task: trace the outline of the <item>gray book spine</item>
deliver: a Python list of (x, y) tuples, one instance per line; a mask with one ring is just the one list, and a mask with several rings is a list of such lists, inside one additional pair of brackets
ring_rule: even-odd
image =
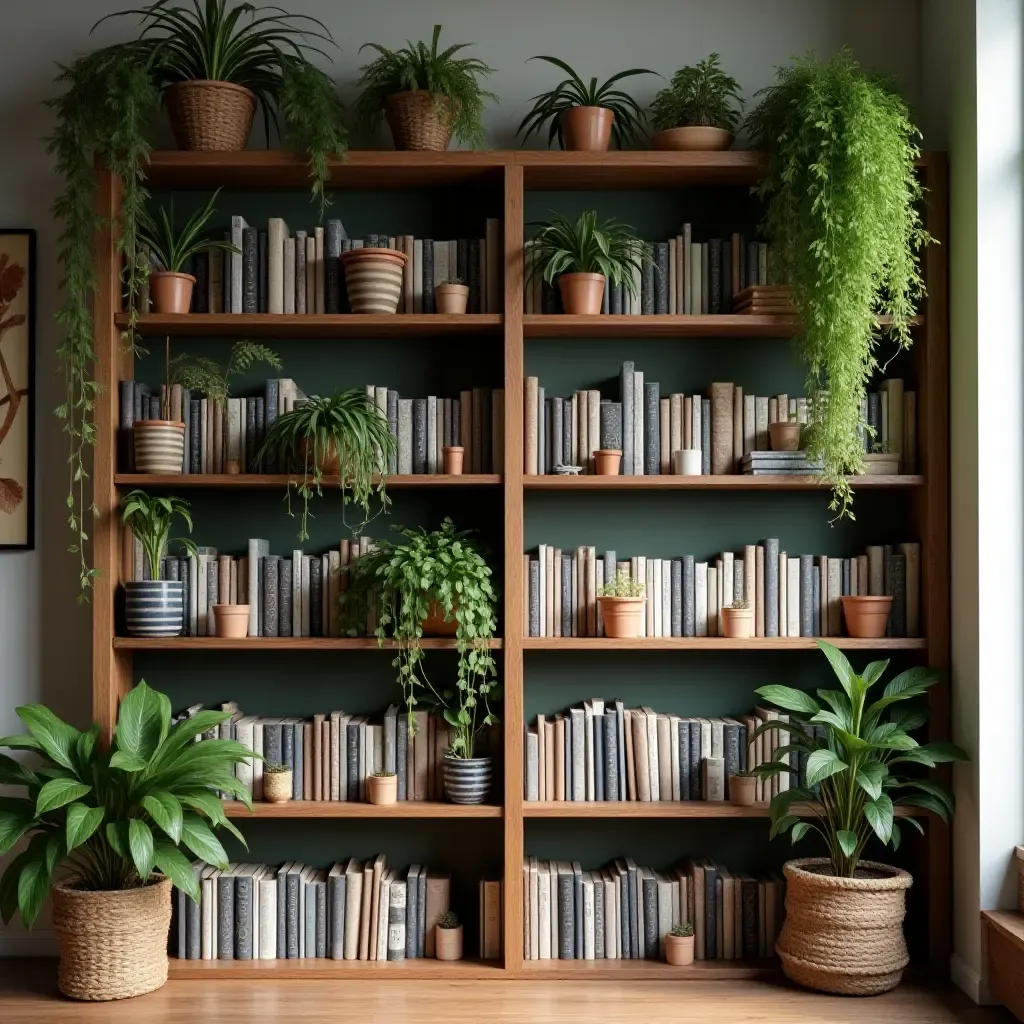
[(755, 958), (758, 954), (759, 918), (758, 881), (753, 878), (744, 878), (741, 882), (742, 924), (742, 946), (744, 957), (749, 958)]
[(610, 801), (618, 801), (620, 797), (618, 768), (619, 764), (617, 718), (615, 711), (606, 711), (601, 723), (595, 723), (603, 726), (604, 793), (604, 799)]
[(346, 880), (344, 874), (330, 876), (328, 880), (328, 899), (330, 911), (329, 920), (330, 950), (329, 954), (330, 958), (338, 960), (343, 959), (344, 944), (344, 930), (346, 907)]
[(323, 609), (322, 605), (323, 595), (323, 580), (322, 561), (320, 556), (313, 556), (310, 562), (310, 633), (312, 637), (324, 636)]
[(601, 449), (608, 450), (622, 450), (623, 444), (623, 426), (622, 403), (602, 400), (599, 407), (600, 417), (600, 430), (599, 441)]
[(644, 940), (645, 958), (652, 960), (658, 959), (659, 951), (657, 880), (654, 876), (643, 876), (642, 885), (644, 912)]
[(671, 590), (671, 634), (674, 638), (683, 636), (684, 620), (684, 592), (682, 559), (672, 559), (670, 580)]
[(242, 313), (258, 313), (258, 288), (259, 272), (258, 249), (258, 231), (253, 228), (244, 228), (242, 235), (242, 263), (243, 269), (242, 292)]
[(599, 960), (605, 958), (604, 937), (605, 923), (604, 886), (600, 873), (594, 873), (594, 957)]
[(561, 461), (563, 464), (570, 465), (574, 463), (572, 448), (572, 405), (571, 400), (565, 399), (561, 399), (563, 411), (562, 421), (563, 425), (562, 438), (562, 456)]
[(710, 960), (717, 959), (717, 943), (716, 939), (717, 919), (716, 885), (717, 871), (712, 865), (706, 863), (704, 875), (705, 911), (705, 959)]
[(398, 410), (399, 394), (395, 389), (387, 389), (387, 416), (390, 432), (395, 441), (395, 446), (389, 457), (388, 472), (392, 474), (397, 473), (398, 461)]
[(584, 922), (583, 889), (582, 871), (579, 862), (573, 862), (574, 901), (575, 923), (575, 959), (584, 959)]
[(559, 397), (553, 397), (549, 402), (551, 409), (551, 428), (548, 443), (548, 471), (553, 472), (555, 467), (563, 463), (564, 443), (564, 419), (563, 415), (564, 407), (563, 400)]
[[(256, 402), (251, 399), (246, 402), (245, 440), (246, 454), (246, 472), (254, 473), (258, 471), (257, 454), (258, 450), (256, 424)], [(201, 460), (202, 446), (202, 430), (206, 424), (200, 424), (196, 432), (196, 448), (193, 461), (198, 468), (202, 463), (196, 460), (195, 455)], [(193, 404), (198, 408), (199, 402)], [(201, 417), (197, 416), (197, 424)]]
[(721, 241), (721, 313), (728, 313), (732, 312), (732, 302), (733, 290), (731, 260), (731, 248), (730, 239), (726, 238)]
[(620, 376), (620, 392), (622, 411), (622, 421), (625, 426), (623, 430), (623, 456), (622, 463), (624, 475), (634, 475), (633, 431), (629, 427), (633, 422), (634, 365), (633, 361), (625, 361), (622, 365)]
[(264, 757), (268, 763), (284, 763), (284, 756), (282, 748), (282, 726), (278, 724), (267, 723), (264, 727)]
[(655, 284), (654, 279), (656, 275), (655, 246), (651, 243), (644, 243), (647, 251), (648, 260), (644, 262), (641, 273), (640, 314), (649, 316), (655, 312)]
[(303, 721), (297, 721), (290, 726), (286, 724), (282, 730), (286, 732), (290, 727), (293, 732), (294, 765), (293, 770), (293, 799), (299, 800), (303, 799), (304, 775), (303, 752)]
[(427, 399), (414, 399), (413, 404), (413, 474), (423, 474), (427, 472)]
[[(851, 591), (850, 582), (850, 560), (845, 557), (842, 561), (841, 592), (841, 596), (849, 596)], [(887, 582), (888, 580), (888, 555), (885, 556), (883, 574)], [(887, 588), (886, 593), (889, 593)]]
[(561, 598), (562, 620), (562, 637), (571, 637), (572, 614), (571, 581), (571, 556), (563, 554), (561, 568)]
[(624, 888), (628, 887), (628, 905), (627, 914), (629, 926), (629, 942), (630, 958), (639, 959), (640, 944), (641, 938), (638, 934), (637, 907), (638, 894), (637, 887), (637, 871), (635, 867), (627, 870)]
[(416, 956), (422, 959), (425, 955), (425, 905), (427, 870), (424, 866), (418, 877), (417, 910), (417, 917), (418, 921), (416, 943)]
[(558, 911), (559, 959), (575, 959), (575, 922), (574, 899), (574, 880), (572, 874), (565, 872), (560, 872), (558, 876)]
[[(190, 474), (198, 472), (198, 467), (193, 465), (191, 457), (192, 449), (191, 432), (192, 428), (191, 405), (191, 390), (183, 387), (182, 396), (182, 418), (185, 426), (183, 460), (183, 474)], [(129, 432), (129, 445), (131, 448), (131, 437)], [(134, 458), (134, 452), (131, 457)]]
[(280, 560), (279, 556), (268, 556), (260, 559), (260, 565), (263, 575), (261, 595), (263, 604), (261, 636), (270, 637), (278, 637), (279, 600), (279, 570)]
[(293, 567), (291, 559), (280, 559), (278, 563), (278, 636), (287, 637), (292, 635), (292, 579)]
[[(264, 414), (265, 430), (268, 434), (271, 428), (278, 418), (279, 392), (279, 380), (275, 378), (270, 378), (265, 381), (264, 406)], [(267, 453), (263, 468), (266, 473), (277, 473), (277, 453), (272, 451)]]
[(251, 875), (240, 875), (235, 878), (235, 957), (240, 960), (251, 960), (253, 952), (253, 937), (252, 933), (253, 917), (253, 880)]
[(602, 722), (603, 716), (595, 716), (592, 723), (593, 733), (593, 757), (595, 769), (594, 773), (595, 779), (594, 795), (596, 801), (606, 801), (604, 772), (605, 756), (604, 733)]
[(748, 285), (753, 285), (759, 283), (758, 262), (758, 243), (755, 241), (747, 243), (746, 264), (746, 281)]
[(304, 920), (300, 923), (304, 930), (303, 957), (309, 959), (315, 958), (316, 952), (316, 916), (317, 910), (316, 883), (308, 880), (304, 885)]
[(567, 801), (572, 800), (573, 781), (572, 760), (571, 725), (570, 719), (567, 717), (565, 725), (566, 733), (564, 745), (564, 765), (565, 797)]
[[(253, 461), (254, 471), (259, 469), (257, 453), (265, 438), (265, 402), (264, 397), (260, 396), (247, 402), (247, 410), (250, 402), (255, 405), (255, 430), (252, 461)], [(247, 458), (248, 456), (248, 446), (247, 448)]]
[(778, 576), (779, 554), (779, 542), (777, 538), (769, 538), (764, 541), (764, 581), (765, 603), (765, 637), (779, 637), (779, 580)]
[(645, 382), (644, 389), (645, 396), (644, 427), (645, 458), (644, 471), (645, 475), (658, 475), (660, 471), (660, 388), (658, 382)]
[(698, 721), (690, 720), (689, 724), (689, 765), (690, 787), (690, 800), (702, 800), (701, 783), (701, 727)]
[(185, 922), (186, 936), (185, 953), (186, 959), (201, 959), (201, 907), (199, 903), (186, 896), (185, 901)]
[(613, 315), (621, 315), (623, 311), (622, 308), (622, 292), (621, 285), (615, 285), (609, 282), (607, 289), (609, 296), (609, 313)]
[(436, 313), (433, 279), (433, 240), (425, 238), (422, 244), (422, 256), (423, 278), (422, 282), (423, 308), (423, 313)]
[(619, 911), (620, 937), (620, 951), (622, 959), (633, 959), (630, 938), (631, 932), (629, 918), (629, 899), (628, 872), (616, 870), (620, 882), (619, 891), (620, 898)]
[(292, 722), (285, 722), (281, 724), (281, 759), (280, 763), (287, 765), (293, 772), (293, 780), (296, 768), (295, 761), (295, 749), (294, 745), (295, 731)]
[(316, 896), (315, 935), (315, 949), (317, 958), (326, 958), (327, 954), (328, 928), (328, 908), (327, 887), (325, 881), (318, 881), (315, 886)]
[(295, 230), (295, 314), (304, 314), (308, 312), (306, 305), (306, 244), (307, 232), (303, 230)]
[(907, 635), (906, 620), (906, 556), (902, 554), (892, 553), (888, 560), (886, 584), (886, 593), (893, 597), (887, 628), (887, 635), (895, 637), (902, 637)]
[(396, 723), (396, 765), (397, 787), (397, 800), (404, 801), (408, 799), (407, 792), (406, 760), (408, 755), (408, 717), (404, 709), (399, 711)]
[(659, 314), (668, 314), (669, 310), (669, 251), (667, 242), (658, 242), (654, 244), (655, 263), (654, 286), (654, 313)]
[(286, 938), (285, 943), (286, 957), (291, 960), (299, 957), (299, 895), (300, 877), (298, 869), (287, 872), (286, 878), (286, 910), (285, 914), (286, 926)]
[[(606, 583), (611, 582), (616, 577), (616, 552), (613, 550), (604, 551), (603, 558), (603, 578)], [(571, 562), (570, 564), (570, 574), (571, 572)]]
[(708, 283), (710, 314), (718, 314), (722, 312), (722, 258), (721, 239), (711, 239), (708, 244), (709, 254), (709, 279)]
[(733, 564), (734, 574), (734, 580), (733, 589), (734, 601), (743, 600), (745, 592), (745, 569), (743, 559), (736, 557)]
[(268, 313), (269, 270), (268, 253), (268, 231), (260, 230), (258, 234), (258, 260), (257, 311), (261, 313)]
[(394, 880), (391, 884), (389, 895), (389, 905), (387, 909), (388, 918), (387, 959), (391, 961), (404, 960), (406, 955), (406, 919), (407, 903), (406, 894), (407, 886), (406, 882)]
[(681, 720), (678, 725), (679, 766), (680, 770), (680, 794), (681, 800), (688, 801), (690, 797), (690, 737), (689, 722)]
[(235, 929), (234, 912), (235, 880), (233, 876), (220, 876), (218, 880), (217, 894), (218, 908), (217, 959), (228, 960), (234, 959), (234, 945)]
[(349, 798), (353, 800), (358, 799), (359, 781), (359, 722), (349, 723), (347, 729), (346, 749), (347, 781)]
[(341, 312), (341, 278), (340, 255), (342, 243), (342, 225), (339, 219), (330, 219), (326, 221), (324, 247), (325, 312), (329, 314), (335, 314)]
[(732, 796), (728, 791), (730, 784), (730, 776), (741, 770), (740, 744), (740, 726), (738, 722), (725, 722), (723, 726), (723, 751), (724, 755), (727, 796)]
[(799, 620), (801, 637), (814, 637), (813, 618), (813, 583), (812, 579), (813, 563), (813, 556), (801, 554), (799, 558), (800, 584), (800, 609)]
[(821, 581), (820, 566), (815, 565), (812, 570), (812, 600), (813, 614), (812, 635), (818, 637), (822, 635), (821, 631), (820, 616), (821, 594)]
[(457, 446), (464, 446), (461, 436), (461, 408), (459, 399), (452, 399), (451, 427), (452, 433), (452, 445)]
[(406, 958), (412, 959), (417, 957), (417, 947), (416, 938), (418, 930), (418, 885), (417, 876), (411, 868), (407, 877), (406, 892), (406, 928), (405, 951)]
[(539, 583), (539, 562), (532, 558), (529, 563), (529, 636), (534, 637), (540, 637), (540, 615), (539, 602), (540, 598)]
[(711, 475), (711, 403), (709, 399), (701, 399), (701, 421), (702, 475)]
[(184, 891), (174, 886), (175, 909), (177, 956), (179, 960), (187, 959), (186, 918), (185, 903), (187, 898)]
[[(682, 636), (691, 637), (695, 636), (695, 564), (693, 555), (685, 555), (682, 560)], [(675, 565), (673, 561), (673, 572)]]

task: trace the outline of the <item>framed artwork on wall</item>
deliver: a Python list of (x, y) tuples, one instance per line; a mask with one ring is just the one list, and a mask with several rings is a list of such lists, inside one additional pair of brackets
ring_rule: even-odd
[(35, 341), (35, 232), (30, 229), (0, 229), (0, 550), (30, 550), (34, 547)]

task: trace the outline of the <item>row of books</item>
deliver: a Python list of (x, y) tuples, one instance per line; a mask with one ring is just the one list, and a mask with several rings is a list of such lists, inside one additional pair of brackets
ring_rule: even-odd
[(728, 551), (701, 563), (691, 555), (667, 559), (638, 556), (620, 560), (615, 551), (606, 551), (599, 557), (594, 547), (580, 546), (572, 551), (541, 544), (534, 555), (524, 553), (524, 629), (530, 637), (604, 636), (604, 626), (597, 597), (598, 589), (621, 572), (645, 585), (645, 637), (723, 636), (724, 626), (719, 610), (742, 600), (754, 611), (755, 637), (843, 636), (842, 596), (885, 595), (893, 597), (886, 636), (918, 636), (920, 628), (920, 543), (870, 546), (854, 559), (806, 554), (789, 557), (774, 538), (744, 546), (742, 554)]
[(524, 958), (530, 960), (555, 959), (665, 959), (665, 938), (676, 925), (688, 923), (693, 927), (696, 960), (724, 960), (766, 958), (772, 955), (784, 915), (784, 880), (775, 874), (760, 878), (733, 872), (709, 860), (691, 860), (662, 872), (638, 865), (630, 858), (618, 858), (603, 868), (583, 870), (579, 862), (547, 860), (528, 855), (523, 862), (524, 910)]
[[(196, 278), (190, 311), (197, 313), (337, 314), (349, 311), (341, 253), (355, 248), (380, 247), (401, 250), (406, 256), (404, 285), (397, 313), (435, 313), (434, 287), (457, 277), (469, 287), (468, 313), (500, 313), (502, 309), (502, 262), (500, 221), (495, 218), (486, 218), (484, 237), (449, 240), (422, 239), (411, 235), (370, 234), (364, 239), (349, 239), (340, 219), (329, 219), (323, 227), (292, 232), (282, 218), (269, 217), (266, 229), (253, 228), (242, 216), (233, 216), (223, 239), (236, 247), (237, 253), (211, 247), (196, 254), (184, 269)], [(139, 311), (149, 312), (148, 286), (139, 296)]]
[[(201, 900), (197, 905), (181, 890), (176, 890), (175, 937), (178, 958), (192, 960), (259, 960), (316, 958), (391, 961), (435, 956), (434, 926), (450, 908), (451, 876), (416, 863), (403, 870), (389, 867), (383, 854), (365, 861), (352, 858), (323, 870), (296, 860), (277, 865), (233, 863), (223, 870), (201, 862), (193, 863), (193, 872), (200, 884)], [(480, 880), (479, 887), (480, 913), (480, 958), (493, 959), (501, 956), (501, 882)]]
[[(725, 314), (732, 311), (735, 298), (749, 285), (770, 285), (770, 252), (767, 243), (749, 240), (737, 232), (729, 238), (696, 242), (692, 241), (692, 226), (686, 222), (678, 235), (665, 241), (645, 242), (650, 261), (632, 271), (634, 295), (621, 283), (606, 282), (602, 313), (614, 315), (683, 314), (688, 315)], [(558, 289), (543, 281), (541, 267), (534, 268), (533, 243), (528, 241), (523, 249), (527, 270), (524, 283), (524, 312), (528, 314), (553, 314), (562, 312)]]

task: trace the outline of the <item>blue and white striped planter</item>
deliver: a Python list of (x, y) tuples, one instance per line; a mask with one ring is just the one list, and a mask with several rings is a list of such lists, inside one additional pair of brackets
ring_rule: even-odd
[(457, 804), (481, 804), (486, 802), (492, 784), (492, 759), (488, 757), (467, 759), (453, 757), (446, 753), (443, 764), (443, 777), (446, 796), (450, 802)]
[(127, 630), (129, 636), (152, 638), (177, 636), (182, 633), (184, 614), (184, 584), (179, 581), (137, 581), (125, 583)]

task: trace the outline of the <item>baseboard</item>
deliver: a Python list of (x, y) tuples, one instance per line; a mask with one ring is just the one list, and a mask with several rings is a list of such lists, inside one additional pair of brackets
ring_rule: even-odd
[(58, 952), (56, 937), (52, 932), (42, 930), (30, 932), (19, 933), (13, 929), (0, 933), (0, 958), (13, 957), (35, 957), (56, 956)]
[(950, 962), (950, 979), (960, 989), (974, 1002), (979, 1005), (993, 1005), (997, 1003), (979, 972), (972, 967), (957, 954), (952, 954)]

